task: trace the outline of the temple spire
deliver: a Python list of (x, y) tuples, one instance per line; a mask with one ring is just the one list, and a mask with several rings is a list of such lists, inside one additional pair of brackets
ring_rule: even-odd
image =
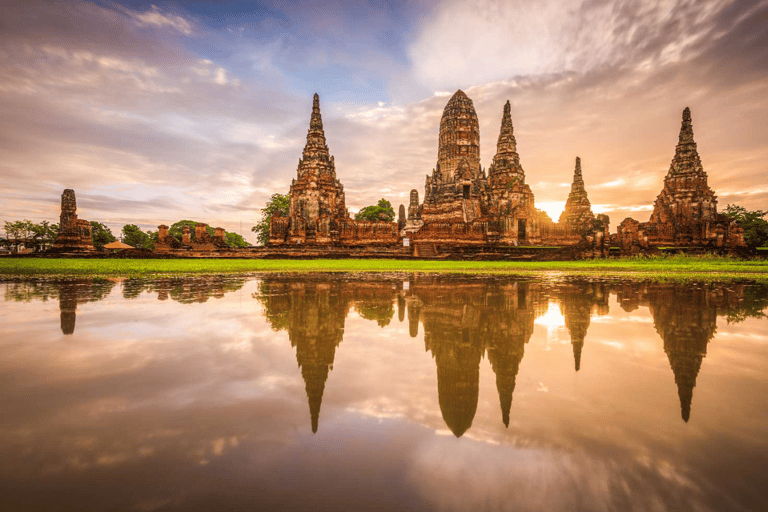
[(517, 153), (516, 143), (511, 116), (511, 108), (510, 103), (508, 100), (504, 106), (504, 108), (500, 132), (497, 144), (497, 154), (502, 155), (508, 155)]
[(319, 95), (315, 93), (313, 99), (313, 104), (310, 122), (310, 126), (307, 135), (307, 141), (303, 153), (303, 159), (312, 158), (328, 159), (330, 157), (327, 145), (320, 111), (319, 100)]
[(586, 194), (582, 173), (580, 156), (579, 158), (577, 155), (575, 165), (574, 176), (572, 184), (572, 192), (583, 192), (586, 197)]
[(686, 107), (683, 112), (681, 129), (679, 137), (679, 144), (690, 143), (694, 142), (693, 138), (692, 121), (691, 113), (690, 109)]

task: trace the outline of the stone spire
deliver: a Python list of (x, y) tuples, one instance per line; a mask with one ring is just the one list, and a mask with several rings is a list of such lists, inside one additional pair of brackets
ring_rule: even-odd
[(454, 175), (461, 161), (466, 158), (473, 174), (480, 174), (480, 145), (479, 122), (472, 100), (462, 91), (458, 90), (446, 104), (441, 120), (439, 134), (438, 167), (443, 182), (453, 182)]
[(690, 109), (686, 107), (683, 112), (678, 144), (667, 175), (664, 180), (664, 188), (656, 199), (650, 221), (654, 224), (668, 224), (677, 232), (689, 231), (693, 225), (702, 221), (714, 221), (717, 217), (716, 209), (717, 199), (707, 182), (707, 175), (704, 171), (693, 136), (692, 121)]
[(500, 131), (497, 144), (497, 150), (489, 169), (489, 178), (491, 186), (503, 195), (508, 188), (516, 186), (520, 188), (525, 187), (525, 175), (520, 163), (511, 116), (511, 107), (508, 100), (504, 106)]
[(328, 160), (330, 156), (324, 132), (319, 103), (319, 95), (315, 93), (313, 99), (313, 104), (310, 122), (310, 126), (307, 135), (307, 141), (302, 156), (303, 160), (310, 160), (315, 159)]
[(586, 197), (586, 194), (582, 173), (580, 156), (579, 158), (577, 155), (575, 165), (574, 176), (571, 189), (571, 192), (583, 192)]
[(686, 107), (683, 112), (678, 144), (677, 143), (675, 155), (672, 161), (669, 172), (670, 175), (689, 174), (693, 174), (706, 177), (701, 162), (693, 136), (692, 121), (690, 109)]
[(519, 159), (517, 152), (516, 142), (511, 116), (511, 108), (510, 103), (508, 100), (504, 107), (500, 132), (497, 144), (497, 156), (503, 156), (509, 158), (515, 157)]
[(591, 209), (591, 205), (588, 199), (582, 174), (581, 162), (580, 157), (576, 157), (574, 174), (571, 189), (566, 202), (565, 208), (559, 219), (559, 223), (577, 231), (586, 227), (594, 219), (594, 215)]

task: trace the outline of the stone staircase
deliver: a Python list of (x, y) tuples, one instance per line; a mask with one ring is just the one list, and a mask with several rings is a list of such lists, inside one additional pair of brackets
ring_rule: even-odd
[(438, 253), (435, 244), (431, 243), (419, 243), (414, 246), (414, 257), (427, 258), (433, 258), (438, 257)]

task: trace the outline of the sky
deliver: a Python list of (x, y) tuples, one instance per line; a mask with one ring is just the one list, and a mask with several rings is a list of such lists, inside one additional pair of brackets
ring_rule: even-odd
[(384, 197), (397, 208), (415, 187), (423, 199), (425, 177), (437, 163), (439, 121), (448, 98), (460, 88), (473, 100), (480, 121), (481, 163), (487, 169), (495, 152), (504, 103), (509, 99), (521, 161), (538, 207), (557, 220), (570, 190), (576, 156), (581, 157), (585, 185), (594, 212), (610, 215), (612, 233), (626, 216), (647, 222), (675, 151), (683, 108), (691, 107), (695, 141), (720, 211), (730, 204), (768, 210), (768, 0), (489, 0), (356, 2), (220, 1), (171, 2), (109, 1), (25, 2), (3, 0), (0, 28), (0, 220), (58, 221), (62, 190), (75, 189), (79, 218), (105, 223), (116, 234), (129, 222), (148, 230), (186, 218), (255, 238), (250, 231), (272, 193), (287, 193), (306, 139), (313, 94), (318, 92), (327, 140), (351, 213)]

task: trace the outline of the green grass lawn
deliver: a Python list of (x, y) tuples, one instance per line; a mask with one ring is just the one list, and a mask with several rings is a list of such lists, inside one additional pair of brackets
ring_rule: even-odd
[(650, 258), (631, 258), (554, 262), (492, 262), (371, 259), (303, 260), (230, 259), (98, 259), (0, 258), (0, 277), (8, 278), (16, 276), (140, 276), (194, 274), (243, 274), (265, 272), (429, 272), (537, 274), (553, 272), (575, 275), (671, 278), (744, 278), (768, 280), (768, 260), (742, 260), (723, 257), (692, 257), (675, 255)]

